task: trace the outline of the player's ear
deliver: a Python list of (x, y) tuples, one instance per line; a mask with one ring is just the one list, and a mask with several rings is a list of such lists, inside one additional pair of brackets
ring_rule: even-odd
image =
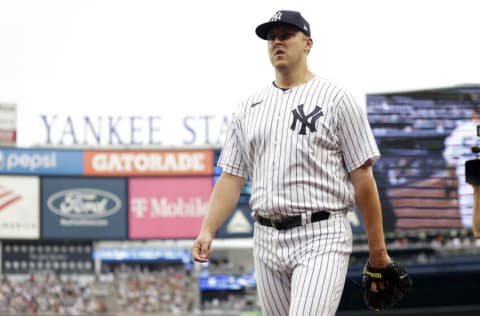
[(307, 39), (305, 45), (305, 52), (309, 53), (313, 45), (313, 39), (311, 37), (307, 37)]

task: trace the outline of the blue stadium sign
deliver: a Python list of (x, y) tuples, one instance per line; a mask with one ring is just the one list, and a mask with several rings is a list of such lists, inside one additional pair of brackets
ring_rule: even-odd
[(238, 204), (235, 209), (226, 221), (219, 229), (217, 232), (217, 237), (222, 238), (248, 238), (253, 237), (253, 230), (254, 220), (251, 215), (251, 211), (250, 207), (246, 204)]
[(101, 239), (127, 239), (127, 203), (126, 199), (127, 181), (123, 178), (114, 178), (62, 177), (42, 177), (41, 181), (42, 193), (42, 208), (41, 212), (42, 234), (42, 239), (80, 239), (84, 240)]
[(83, 155), (82, 151), (76, 150), (58, 150), (36, 149), (27, 149), (5, 148), (0, 150), (0, 174), (7, 174), (40, 175), (83, 175)]

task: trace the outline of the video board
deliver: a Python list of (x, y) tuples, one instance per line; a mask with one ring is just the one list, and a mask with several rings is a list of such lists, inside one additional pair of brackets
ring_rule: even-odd
[(480, 124), (480, 86), (471, 85), (448, 88), (416, 91), (384, 93), (367, 95), (367, 109), (370, 123), (382, 156), (373, 168), (381, 197), (386, 231), (464, 228), (472, 226), (473, 190), (465, 181), (464, 168), (465, 161), (476, 158), (470, 147), (480, 144), (476, 126)]

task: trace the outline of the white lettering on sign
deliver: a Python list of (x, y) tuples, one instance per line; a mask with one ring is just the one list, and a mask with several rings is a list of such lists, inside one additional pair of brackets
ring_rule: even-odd
[(107, 217), (117, 212), (121, 206), (121, 201), (119, 197), (109, 192), (97, 189), (79, 188), (77, 189), (70, 189), (58, 192), (50, 196), (47, 201), (47, 204), (51, 211), (61, 216), (73, 219), (93, 219)]
[(150, 218), (189, 217), (202, 217), (206, 214), (208, 207), (208, 202), (204, 201), (199, 197), (192, 197), (186, 200), (180, 197), (174, 201), (170, 201), (169, 199), (164, 197), (160, 198), (132, 198), (130, 203), (131, 209), (137, 218), (144, 218), (147, 213)]
[(60, 218), (59, 222), (61, 226), (84, 226), (89, 227), (87, 226), (93, 227), (104, 226), (108, 226), (109, 224), (108, 220), (102, 219), (92, 220), (88, 220), (70, 219)]
[(155, 115), (147, 116), (116, 116), (112, 115), (102, 116), (50, 114), (40, 114), (39, 117), (42, 128), (36, 134), (45, 136), (39, 144), (64, 146), (69, 145), (89, 145), (93, 146), (104, 145), (114, 146), (137, 145), (172, 146), (176, 145), (221, 146), (227, 133), (231, 114), (221, 115), (217, 114), (188, 115), (181, 117), (174, 117), (164, 118)]
[(7, 155), (2, 155), (4, 160), (3, 167), (9, 170), (20, 168), (25, 169), (32, 171), (39, 169), (53, 169), (57, 167), (56, 153), (35, 154), (25, 153), (20, 154), (10, 153)]
[(107, 154), (96, 154), (92, 160), (92, 166), (95, 171), (100, 172), (115, 172), (136, 171), (141, 172), (164, 171), (201, 171), (206, 169), (205, 160), (204, 162), (205, 155), (201, 153), (180, 153), (176, 154), (172, 153), (161, 154), (157, 153), (147, 154), (123, 153), (120, 154), (111, 153)]

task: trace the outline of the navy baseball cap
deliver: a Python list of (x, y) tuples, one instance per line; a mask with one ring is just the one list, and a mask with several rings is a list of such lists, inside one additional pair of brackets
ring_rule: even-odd
[(291, 25), (296, 27), (305, 34), (310, 37), (311, 36), (309, 23), (305, 19), (299, 12), (295, 11), (284, 10), (280, 10), (273, 15), (268, 22), (261, 24), (257, 27), (255, 31), (258, 36), (263, 39), (267, 41), (267, 36), (270, 31), (274, 26), (281, 25)]

